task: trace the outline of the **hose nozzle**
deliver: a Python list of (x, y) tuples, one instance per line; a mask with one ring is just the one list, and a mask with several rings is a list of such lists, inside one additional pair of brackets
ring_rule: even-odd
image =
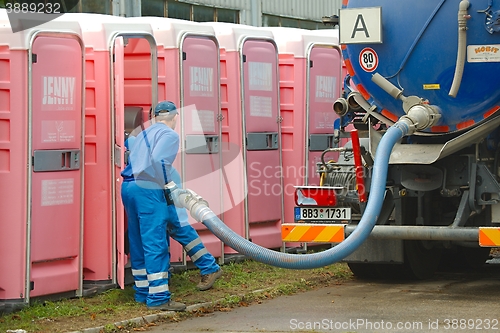
[(195, 192), (189, 189), (181, 190), (183, 189), (178, 189), (179, 193), (174, 198), (174, 202), (176, 206), (181, 208), (185, 208), (190, 212), (191, 216), (200, 222), (203, 220), (200, 215), (199, 210), (208, 207), (208, 202)]

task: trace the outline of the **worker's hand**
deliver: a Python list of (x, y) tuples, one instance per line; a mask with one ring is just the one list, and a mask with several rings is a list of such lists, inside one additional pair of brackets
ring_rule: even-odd
[[(171, 197), (170, 198), (172, 202), (170, 202), (174, 204), (178, 207), (183, 207), (183, 206), (179, 204), (179, 196), (180, 192), (179, 189), (176, 184), (172, 181), (170, 182), (164, 186), (165, 192), (165, 196)], [(169, 201), (167, 198), (167, 202)]]

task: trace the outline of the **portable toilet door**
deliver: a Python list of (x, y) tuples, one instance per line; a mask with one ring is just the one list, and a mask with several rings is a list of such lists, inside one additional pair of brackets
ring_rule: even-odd
[(30, 249), (29, 288), (31, 297), (72, 291), (81, 294), (82, 235), (83, 205), (82, 183), (83, 179), (83, 117), (84, 111), (82, 97), (84, 53), (80, 37), (72, 35), (63, 36), (39, 33), (34, 37), (29, 58), (31, 95), (29, 99), (31, 106), (28, 120), (31, 128), (30, 148), (33, 164), (28, 167), (31, 187), (31, 204), (28, 216), (32, 220), (28, 224), (30, 239), (29, 245)]
[(245, 136), (243, 153), (246, 166), (247, 204), (248, 237), (252, 242), (267, 248), (277, 248), (282, 247), (281, 236), (281, 225), (283, 218), (283, 188), (282, 179), (280, 114), (279, 109), (278, 56), (277, 47), (273, 39), (245, 37), (241, 43), (240, 54), (242, 78), (243, 132)]
[[(194, 191), (209, 202), (210, 209), (223, 221), (222, 202), (222, 177), (221, 173), (222, 153), (220, 148), (221, 136), (219, 91), (220, 87), (219, 72), (219, 48), (215, 36), (206, 36), (187, 33), (182, 37), (180, 51), (182, 56), (181, 69), (181, 138), (181, 162), (183, 187)], [(204, 245), (211, 254), (223, 263), (223, 246), (221, 241), (210, 231), (203, 224), (199, 223), (189, 216), (189, 221), (197, 231)]]
[[(307, 74), (306, 78), (307, 86), (306, 91), (307, 119), (306, 123), (307, 157), (305, 185), (320, 185), (320, 176), (318, 172), (318, 165), (321, 161), (321, 155), (326, 149), (338, 146), (335, 135), (336, 122), (340, 122), (337, 114), (333, 112), (333, 104), (341, 95), (344, 75), (342, 69), (343, 64), (341, 51), (338, 42), (338, 34), (333, 30), (328, 30), (322, 34), (311, 30), (307, 52)], [(339, 158), (339, 153), (328, 155), (332, 158)]]
[(60, 297), (81, 295), (82, 225), (82, 182), (83, 178), (82, 147), (83, 108), (82, 95), (84, 54), (79, 30), (73, 26), (53, 23), (12, 34), (5, 11), (0, 10), (0, 21), (6, 21), (0, 31), (0, 123), (2, 127), (0, 145), (0, 186), (3, 190), (1, 203), (0, 236), (1, 251), (0, 266), (0, 308), (12, 309), (29, 304), (32, 297)]
[(121, 172), (125, 166), (125, 109), (131, 106), (149, 111), (156, 102), (157, 98), (157, 86), (156, 43), (152, 35), (143, 33), (118, 33), (112, 38), (110, 55), (113, 62), (111, 76), (114, 83), (111, 100), (112, 120), (111, 125), (114, 139), (112, 157), (114, 164), (112, 172), (115, 186), (113, 196), (115, 228), (116, 260), (117, 284), (124, 289), (125, 283), (125, 271), (128, 261), (128, 254), (125, 247), (126, 235), (126, 218), (121, 196), (121, 187), (122, 183)]

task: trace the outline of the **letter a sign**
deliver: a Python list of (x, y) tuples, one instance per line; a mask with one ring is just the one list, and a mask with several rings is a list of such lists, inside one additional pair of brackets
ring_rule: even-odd
[(340, 35), (340, 44), (347, 44), (376, 43), (382, 43), (381, 7), (373, 7), (369, 8), (348, 8), (340, 9), (339, 29)]

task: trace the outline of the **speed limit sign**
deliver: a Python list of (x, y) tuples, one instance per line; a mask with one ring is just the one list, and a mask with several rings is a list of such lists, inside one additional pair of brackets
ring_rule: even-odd
[(376, 52), (373, 49), (369, 48), (364, 48), (360, 53), (359, 57), (359, 61), (361, 68), (367, 72), (373, 72), (378, 66), (378, 56)]

